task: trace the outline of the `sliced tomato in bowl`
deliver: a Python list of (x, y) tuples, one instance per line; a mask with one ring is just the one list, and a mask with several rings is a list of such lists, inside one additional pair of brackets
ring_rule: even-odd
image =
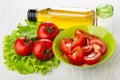
[(62, 40), (61, 38), (60, 45), (60, 50), (67, 55), (71, 54), (71, 46), (73, 39), (69, 38), (63, 38)]
[(82, 48), (79, 46), (78, 46), (73, 49), (71, 54), (67, 56), (69, 57), (68, 58), (70, 62), (71, 63), (75, 65), (82, 65), (84, 62), (84, 54)]
[(91, 40), (90, 41), (90, 45), (92, 45), (95, 51), (99, 50), (103, 56), (105, 54), (107, 49), (104, 43), (102, 43), (104, 42), (99, 39), (95, 38)]
[(74, 40), (71, 45), (71, 48), (73, 48), (77, 46), (81, 46), (81, 47), (86, 45), (86, 40), (84, 36), (82, 35), (77, 35), (74, 39)]
[(79, 35), (83, 35), (86, 39), (89, 39), (98, 38), (98, 37), (91, 34), (89, 34), (89, 33), (79, 29), (76, 29), (74, 33), (75, 36)]
[(62, 55), (63, 58), (67, 58), (67, 59), (71, 64), (81, 66), (86, 64), (88, 65), (92, 65), (97, 63), (101, 61), (99, 60), (103, 59), (101, 58), (106, 52), (106, 46), (102, 40), (96, 36), (82, 30), (78, 29), (76, 29), (74, 33), (75, 37), (73, 38), (62, 38), (60, 42), (60, 49), (63, 54)]
[(86, 35), (90, 35), (90, 34), (82, 30), (78, 29), (76, 29), (74, 33), (75, 36), (79, 35), (83, 35), (85, 38)]
[(83, 51), (85, 56), (90, 54), (94, 51), (92, 46), (88, 46), (90, 45), (82, 47)]
[(99, 51), (95, 51), (90, 54), (86, 56), (84, 56), (84, 63), (90, 65), (94, 64), (99, 62), (102, 56), (101, 52)]

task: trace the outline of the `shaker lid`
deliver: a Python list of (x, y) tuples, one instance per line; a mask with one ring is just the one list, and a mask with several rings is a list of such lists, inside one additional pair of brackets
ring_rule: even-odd
[(101, 4), (103, 5), (99, 5), (96, 9), (96, 13), (98, 17), (99, 16), (103, 18), (105, 18), (113, 16), (113, 6), (109, 4)]

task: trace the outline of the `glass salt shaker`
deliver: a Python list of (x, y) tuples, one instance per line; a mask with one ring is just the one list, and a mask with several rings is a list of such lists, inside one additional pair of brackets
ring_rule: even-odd
[(96, 15), (97, 19), (96, 22), (97, 26), (103, 27), (104, 28), (110, 32), (111, 34), (112, 32), (112, 24), (113, 10), (113, 6), (109, 4), (104, 4), (97, 6), (96, 11)]

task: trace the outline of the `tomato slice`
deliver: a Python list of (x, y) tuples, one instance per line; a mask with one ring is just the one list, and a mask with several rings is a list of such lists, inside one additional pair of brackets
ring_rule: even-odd
[(83, 32), (85, 32), (79, 29), (76, 29), (74, 33), (75, 36), (83, 34), (81, 35), (85, 35), (84, 34)]
[(76, 29), (74, 34), (75, 36), (79, 35), (83, 35), (86, 39), (90, 39), (97, 38), (96, 36), (89, 34), (89, 33), (79, 29)]
[(74, 39), (68, 38), (63, 38), (62, 40), (61, 38), (60, 45), (60, 50), (67, 55), (70, 54), (71, 54), (71, 44), (73, 40)]
[(102, 54), (103, 56), (106, 52), (106, 48), (107, 49), (104, 43), (102, 43), (104, 42), (99, 39), (95, 38), (91, 40), (90, 41), (90, 45), (92, 45), (95, 51), (99, 50)]
[(81, 46), (81, 47), (86, 45), (86, 40), (83, 35), (77, 35), (72, 43), (71, 48), (73, 48), (77, 46)]
[(93, 47), (91, 46), (86, 46), (82, 47), (82, 48), (85, 56), (91, 54), (93, 51)]
[(82, 65), (84, 62), (84, 56), (82, 48), (79, 46), (78, 46), (73, 49), (71, 54), (67, 56), (69, 57), (68, 58), (70, 62), (71, 63), (75, 65)]
[(99, 62), (102, 56), (100, 51), (96, 51), (94, 52), (93, 52), (90, 54), (86, 56), (84, 56), (84, 63), (91, 65), (96, 63)]

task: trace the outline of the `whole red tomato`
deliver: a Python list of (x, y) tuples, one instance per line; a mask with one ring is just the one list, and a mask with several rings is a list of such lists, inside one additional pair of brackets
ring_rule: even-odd
[(54, 55), (52, 49), (52, 41), (48, 39), (41, 39), (39, 40), (35, 43), (33, 48), (33, 52), (36, 58), (40, 60), (47, 60), (51, 59)]
[(31, 53), (33, 48), (34, 43), (33, 42), (32, 40), (25, 37), (20, 37), (22, 38), (19, 38), (15, 41), (14, 46), (14, 48), (17, 54), (21, 56), (25, 56)]
[(43, 23), (39, 25), (37, 32), (37, 35), (39, 39), (48, 39), (53, 40), (58, 33), (59, 33), (59, 29), (58, 28), (55, 24), (48, 22), (43, 22)]

